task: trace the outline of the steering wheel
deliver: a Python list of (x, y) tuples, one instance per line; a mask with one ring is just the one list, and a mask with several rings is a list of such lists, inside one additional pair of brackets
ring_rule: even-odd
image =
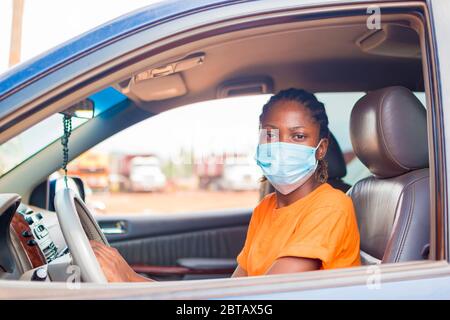
[(89, 240), (96, 240), (109, 246), (108, 242), (101, 230), (98, 224), (81, 198), (70, 188), (64, 187), (56, 192), (54, 200), (54, 204), (63, 235), (72, 256), (73, 263), (80, 268), (82, 282), (107, 283), (107, 280), (90, 245)]

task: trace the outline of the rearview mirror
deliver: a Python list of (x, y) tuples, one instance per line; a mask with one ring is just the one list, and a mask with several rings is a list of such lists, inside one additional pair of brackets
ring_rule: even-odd
[(89, 98), (78, 102), (68, 108), (62, 112), (61, 113), (68, 116), (85, 119), (91, 119), (94, 117), (94, 113), (95, 109), (94, 102), (90, 99)]
[[(50, 177), (33, 189), (33, 190), (30, 196), (29, 203), (31, 205), (51, 211), (55, 210), (53, 201), (54, 201), (55, 194), (61, 187), (65, 187), (64, 177), (59, 177), (55, 178), (51, 176)], [(84, 202), (85, 200), (86, 190), (83, 182), (81, 178), (74, 176), (68, 176), (68, 187), (76, 192), (80, 197)]]

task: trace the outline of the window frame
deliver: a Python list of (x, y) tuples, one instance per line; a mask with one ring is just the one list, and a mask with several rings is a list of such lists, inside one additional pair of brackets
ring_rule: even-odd
[[(213, 290), (223, 284), (221, 297), (240, 296), (251, 291), (256, 294), (268, 289), (272, 289), (270, 298), (275, 298), (277, 293), (290, 292), (301, 296), (303, 290), (309, 290), (328, 289), (333, 286), (345, 290), (345, 286), (354, 288), (359, 298), (370, 296), (369, 292), (363, 290), (367, 283), (367, 268), (362, 267), (351, 270), (342, 270), (320, 271), (319, 277), (330, 276), (330, 282), (320, 281), (314, 277), (317, 273), (298, 275), (269, 276), (261, 278), (238, 280), (234, 282), (235, 288), (230, 286), (230, 281), (207, 281), (195, 288), (188, 284), (160, 284), (155, 290), (149, 287), (147, 293), (141, 292), (141, 296), (152, 297), (200, 297), (207, 298), (218, 297), (219, 293)], [(390, 297), (401, 294), (400, 288), (409, 281), (440, 277), (450, 279), (450, 268), (446, 262), (425, 261), (423, 262), (414, 262), (396, 265), (383, 265), (379, 267), (388, 283), (396, 284), (396, 291), (388, 291)], [(430, 49), (433, 54), (434, 46), (427, 44), (434, 35), (430, 30), (430, 19), (428, 8), (421, 2), (397, 2), (393, 3), (379, 3), (382, 8), (408, 8), (420, 6), (425, 12), (424, 26), (426, 34), (427, 58), (424, 62), (424, 71), (427, 72), (425, 84), (430, 108), (426, 109), (433, 109), (433, 124), (442, 122), (442, 105), (435, 105), (438, 94), (429, 83), (437, 76), (437, 67), (430, 58)], [(432, 217), (432, 222), (438, 220), (434, 227), (442, 229), (442, 218), (447, 216), (446, 199), (441, 199), (447, 197), (446, 182), (442, 179), (447, 178), (445, 168), (439, 160), (446, 160), (439, 156), (430, 163), (430, 176), (433, 180), (432, 191), (433, 198)], [(365, 8), (367, 4), (323, 5), (316, 13), (328, 14), (333, 13), (344, 14)], [(448, 234), (432, 230), (435, 237), (431, 244), (438, 246), (444, 251), (438, 250), (433, 254), (433, 258), (438, 259), (443, 257), (448, 259), (448, 244), (445, 238)], [(439, 132), (430, 132), (429, 137), (433, 150), (442, 153), (444, 148), (442, 133), (443, 127), (434, 128)], [(79, 295), (85, 298), (89, 297), (88, 293), (99, 294), (98, 287), (111, 291), (111, 285), (99, 286), (87, 284), (82, 284), (82, 289), (71, 295)], [(299, 282), (284, 286), (275, 286), (282, 277), (289, 282), (296, 278)], [(116, 297), (126, 296), (128, 291), (124, 290), (120, 294), (118, 291)], [(427, 289), (424, 284), (416, 283), (418, 288)], [(444, 174), (437, 183), (437, 173)], [(265, 1), (254, 3), (256, 8)], [(441, 140), (435, 141), (435, 134)], [(60, 287), (59, 295), (65, 287)], [(440, 287), (445, 288), (449, 293), (450, 287)], [(56, 283), (48, 287), (57, 287)], [(409, 292), (404, 292), (402, 296), (406, 296)], [(429, 69), (430, 62), (434, 68)], [(128, 293), (131, 294), (132, 284)], [(340, 279), (337, 285), (335, 279)], [(435, 170), (434, 165), (440, 167)], [(447, 232), (447, 227), (442, 231)], [(91, 89), (95, 85), (91, 84)], [(137, 297), (136, 293), (132, 296)]]
[(443, 15), (449, 10), (448, 2), (436, 0), (427, 0), (427, 6), (425, 24), (427, 39), (424, 43), (425, 47), (423, 51), (427, 54), (424, 64), (426, 73), (424, 77), (427, 95), (428, 111), (428, 124), (433, 130), (429, 139), (429, 145), (433, 148), (430, 152), (430, 176), (434, 180), (431, 186), (432, 197), (431, 201), (433, 218), (431, 221), (430, 259), (450, 261), (450, 237), (449, 198), (450, 194), (448, 188), (450, 176), (447, 171), (450, 166), (450, 159), (446, 153), (446, 140), (450, 139), (450, 134), (448, 130), (450, 124), (445, 107), (449, 108), (448, 101), (448, 92), (443, 88), (449, 88), (449, 63), (450, 47), (444, 37), (449, 25), (445, 22), (449, 19)]

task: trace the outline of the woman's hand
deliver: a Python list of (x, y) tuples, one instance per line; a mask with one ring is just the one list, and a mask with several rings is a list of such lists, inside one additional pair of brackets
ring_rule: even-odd
[(153, 281), (137, 274), (128, 264), (120, 254), (117, 249), (107, 246), (97, 241), (91, 240), (90, 243), (96, 257), (103, 271), (105, 276), (109, 282), (136, 282)]

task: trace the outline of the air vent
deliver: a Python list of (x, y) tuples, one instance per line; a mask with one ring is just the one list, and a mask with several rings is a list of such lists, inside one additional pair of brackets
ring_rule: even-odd
[(235, 79), (227, 81), (218, 87), (217, 93), (217, 97), (220, 98), (232, 97), (239, 96), (250, 95), (267, 94), (273, 92), (273, 80), (269, 77), (253, 77), (251, 78), (239, 79)]

